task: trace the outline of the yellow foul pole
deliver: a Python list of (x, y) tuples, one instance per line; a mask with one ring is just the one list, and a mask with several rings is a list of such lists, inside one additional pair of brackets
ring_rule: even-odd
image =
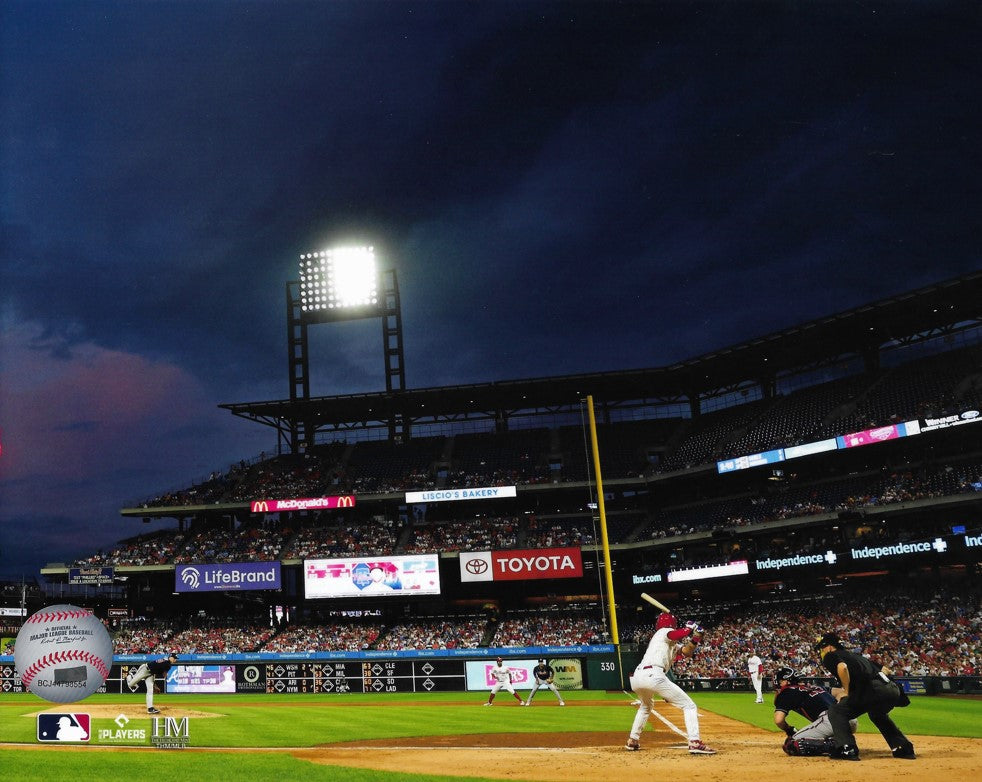
[(597, 488), (597, 499), (600, 524), (606, 586), (610, 610), (611, 636), (613, 644), (619, 647), (619, 638), (616, 614), (616, 608), (610, 560), (609, 542), (607, 529), (603, 488), (593, 401), (592, 395), (587, 395), (587, 403), (592, 451)]

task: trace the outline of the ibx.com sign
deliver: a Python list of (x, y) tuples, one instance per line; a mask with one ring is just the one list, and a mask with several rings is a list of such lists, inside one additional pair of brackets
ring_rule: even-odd
[(178, 565), (175, 570), (175, 592), (198, 592), (232, 590), (279, 590), (281, 586), (281, 568), (278, 562), (256, 562)]

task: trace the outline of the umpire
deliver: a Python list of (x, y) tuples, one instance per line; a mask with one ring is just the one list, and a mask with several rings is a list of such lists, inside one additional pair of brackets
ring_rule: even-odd
[(830, 755), (831, 759), (860, 760), (848, 722), (866, 713), (891, 748), (894, 758), (915, 759), (914, 747), (888, 715), (894, 707), (909, 705), (909, 700), (898, 685), (887, 677), (881, 665), (860, 654), (845, 650), (835, 633), (825, 633), (813, 644), (824, 667), (840, 681), (845, 694), (827, 710), (833, 733), (834, 747)]

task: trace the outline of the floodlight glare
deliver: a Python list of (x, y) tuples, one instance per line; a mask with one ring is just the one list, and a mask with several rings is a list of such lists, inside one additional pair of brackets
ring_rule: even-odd
[(368, 314), (365, 310), (373, 312), (378, 309), (378, 275), (373, 247), (348, 247), (301, 254), (299, 266), (300, 274), (300, 302), (302, 311), (313, 315), (345, 317)]

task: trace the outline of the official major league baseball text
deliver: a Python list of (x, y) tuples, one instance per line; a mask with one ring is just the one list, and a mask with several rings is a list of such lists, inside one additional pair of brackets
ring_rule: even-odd
[(98, 690), (108, 677), (113, 655), (112, 641), (103, 623), (89, 611), (70, 605), (55, 605), (38, 611), (26, 620), (18, 634), (14, 650), (15, 668), (25, 688), (44, 699), (56, 703), (66, 703), (79, 701)]

